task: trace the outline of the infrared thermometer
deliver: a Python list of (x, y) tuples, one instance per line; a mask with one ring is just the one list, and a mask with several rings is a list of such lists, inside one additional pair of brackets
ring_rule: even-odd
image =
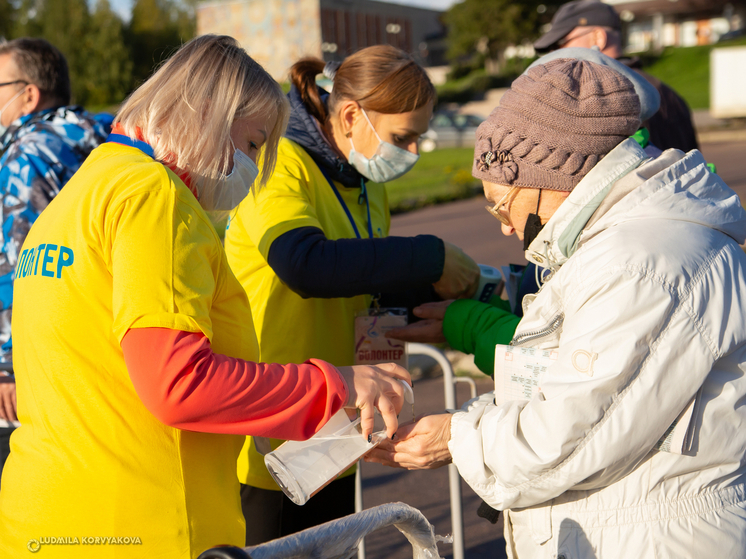
[(488, 302), (502, 281), (502, 275), (500, 271), (494, 267), (482, 264), (479, 264), (480, 272), (480, 278), (479, 285), (472, 299), (483, 302)]

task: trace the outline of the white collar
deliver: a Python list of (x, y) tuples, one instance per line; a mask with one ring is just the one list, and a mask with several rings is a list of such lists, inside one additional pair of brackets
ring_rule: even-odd
[(648, 157), (636, 141), (629, 138), (619, 144), (598, 163), (591, 170), (578, 184), (545, 225), (539, 234), (531, 243), (525, 253), (526, 259), (541, 267), (549, 268), (554, 272), (567, 261), (577, 249), (580, 234), (615, 182), (642, 164)]

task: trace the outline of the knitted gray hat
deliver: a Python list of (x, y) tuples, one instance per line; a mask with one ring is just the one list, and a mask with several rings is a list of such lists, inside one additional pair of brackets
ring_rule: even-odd
[(477, 128), (473, 177), (497, 184), (565, 191), (571, 191), (598, 161), (622, 141), (636, 132), (640, 124), (640, 101), (630, 80), (608, 67), (583, 60), (557, 59), (530, 69), (514, 81), (490, 116)]
[(594, 48), (571, 47), (553, 51), (539, 58), (532, 63), (529, 68), (539, 65), (544, 65), (553, 60), (562, 58), (584, 60), (610, 67), (631, 81), (640, 100), (641, 106), (640, 119), (644, 122), (650, 118), (660, 109), (660, 96), (656, 88), (641, 75), (621, 62), (602, 53)]

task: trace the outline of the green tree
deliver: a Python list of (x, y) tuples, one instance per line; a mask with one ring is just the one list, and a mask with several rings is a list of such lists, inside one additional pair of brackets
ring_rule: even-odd
[(14, 8), (12, 30), (6, 38), (31, 37), (42, 37), (57, 47), (66, 57), (69, 68), (74, 100), (79, 103), (85, 103), (87, 98), (85, 85), (86, 65), (85, 58), (91, 54), (85, 52), (85, 40), (89, 25), (90, 14), (86, 0), (18, 0), (10, 2)]
[(89, 90), (87, 79), (89, 58), (101, 54), (90, 50), (88, 33), (90, 29), (90, 14), (86, 0), (47, 0), (39, 3), (35, 19), (38, 27), (38, 36), (42, 37), (57, 47), (66, 57), (68, 64), (73, 95), (73, 102), (81, 105), (88, 102)]
[(539, 6), (556, 5), (563, 2), (555, 0), (465, 0), (454, 4), (446, 14), (445, 21), (448, 27), (448, 55), (451, 60), (479, 55), (494, 60), (502, 60), (504, 50), (507, 46), (520, 44), (524, 41), (534, 39), (538, 34), (539, 26), (548, 18), (539, 12)]
[(41, 32), (37, 16), (39, 12), (44, 10), (44, 0), (20, 0), (15, 4), (17, 7), (15, 13), (15, 19), (12, 23), (12, 31), (7, 39), (29, 36), (31, 37), (40, 36)]
[(0, 0), (0, 37), (7, 39), (12, 37), (14, 31), (14, 27), (17, 11), (17, 6), (10, 0)]
[(124, 41), (124, 25), (118, 15), (112, 11), (108, 0), (98, 0), (90, 21), (90, 28), (85, 41), (89, 55), (86, 61), (85, 85), (87, 97), (87, 104), (101, 106), (119, 102), (125, 98), (132, 85), (132, 63), (129, 58), (129, 50)]
[(194, 36), (196, 26), (194, 22), (194, 2), (185, 3), (172, 0), (136, 0), (133, 6), (131, 20), (125, 37), (130, 48), (133, 65), (132, 73), (135, 87), (147, 79), (157, 65), (175, 51), (181, 44)]
[(175, 7), (177, 15), (177, 26), (182, 40), (188, 40), (196, 36), (196, 9), (198, 2), (203, 0), (181, 0)]
[(192, 38), (196, 30), (195, 14), (196, 0), (136, 0), (133, 6), (132, 18), (127, 26), (111, 8), (110, 0), (97, 0), (91, 13), (91, 0), (0, 0), (0, 34), (9, 39), (25, 36), (45, 38), (64, 54), (68, 62), (73, 93), (73, 102), (84, 105), (102, 106), (121, 102), (128, 93), (148, 77), (156, 65), (166, 58), (184, 42)]

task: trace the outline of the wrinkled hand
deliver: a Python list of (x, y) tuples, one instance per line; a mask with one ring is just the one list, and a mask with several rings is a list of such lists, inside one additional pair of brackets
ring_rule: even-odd
[(443, 322), (447, 308), (454, 300), (426, 303), (413, 309), (413, 313), (424, 320), (419, 321), (404, 327), (392, 329), (386, 333), (386, 337), (409, 342), (432, 343), (442, 343), (446, 341), (443, 331)]
[(468, 298), (474, 295), (479, 284), (480, 276), (480, 269), (473, 259), (466, 254), (458, 247), (445, 241), (445, 259), (443, 273), (439, 281), (433, 284), (436, 291), (442, 299)]
[(402, 367), (393, 363), (374, 365), (362, 365), (343, 367), (338, 367), (348, 387), (350, 394), (346, 408), (356, 408), (360, 410), (362, 434), (367, 438), (374, 431), (374, 409), (379, 410), (386, 426), (387, 435), (389, 439), (396, 433), (398, 426), (397, 416), (404, 404), (404, 389), (399, 380), (403, 380), (411, 386), (412, 382), (409, 372)]
[(2, 376), (0, 379), (0, 419), (3, 419), (7, 421), (17, 421), (16, 385), (13, 378), (6, 376)]
[(365, 456), (365, 461), (374, 462), (393, 467), (405, 468), (411, 470), (439, 468), (452, 462), (451, 454), (448, 448), (448, 444), (451, 435), (450, 430), (451, 414), (446, 413), (424, 416), (411, 423), (402, 426), (396, 434), (395, 440), (385, 440)]

